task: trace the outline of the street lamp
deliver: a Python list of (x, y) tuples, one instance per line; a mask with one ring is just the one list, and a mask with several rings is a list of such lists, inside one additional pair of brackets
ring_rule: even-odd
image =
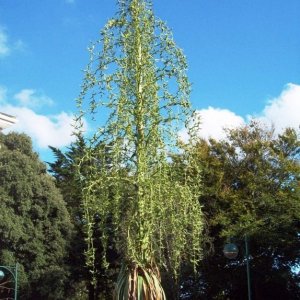
[(225, 245), (223, 251), (225, 257), (229, 259), (235, 259), (238, 255), (239, 251), (237, 246), (233, 243), (229, 243)]
[[(248, 238), (246, 234), (244, 239), (245, 245), (245, 254), (246, 262), (247, 278), (248, 296), (248, 300), (251, 300), (251, 289), (250, 272), (249, 255)], [(233, 243), (226, 243), (223, 250), (224, 256), (230, 259), (235, 259), (238, 255), (239, 251), (237, 246)]]
[(14, 294), (13, 297), (7, 297), (4, 299), (10, 299), (17, 300), (18, 277), (18, 264), (14, 265), (16, 266), (1, 266), (0, 264), (0, 291), (3, 290), (7, 291), (9, 294), (12, 290)]

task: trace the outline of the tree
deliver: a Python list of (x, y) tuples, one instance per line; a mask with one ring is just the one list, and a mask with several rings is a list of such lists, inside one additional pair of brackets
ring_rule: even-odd
[(70, 246), (67, 261), (68, 266), (70, 273), (68, 284), (69, 293), (73, 300), (77, 297), (82, 300), (87, 293), (88, 287), (89, 275), (83, 262), (84, 258), (84, 235), (82, 227), (81, 193), (75, 165), (76, 159), (80, 157), (84, 147), (84, 141), (81, 139), (70, 145), (72, 146), (64, 153), (60, 149), (50, 146), (49, 147), (52, 151), (56, 159), (54, 162), (48, 163), (49, 167), (49, 172), (54, 176), (56, 185), (61, 192), (71, 219), (73, 226), (70, 242)]
[[(247, 293), (246, 276), (243, 244), (244, 236), (248, 235), (250, 243), (252, 282), (252, 289), (255, 299), (300, 299), (299, 281), (294, 271), (295, 267), (299, 265), (299, 230), (300, 204), (299, 200), (300, 148), (299, 135), (295, 129), (287, 129), (277, 137), (272, 130), (266, 129), (258, 123), (253, 122), (249, 125), (233, 130), (227, 130), (227, 138), (221, 142), (210, 138), (209, 142), (203, 140), (195, 146), (195, 153), (202, 168), (203, 192), (200, 198), (203, 209), (209, 224), (210, 234), (214, 241), (215, 252), (204, 260), (200, 270), (202, 289), (206, 298), (213, 299), (223, 299), (228, 296), (232, 299), (246, 298)], [(231, 239), (240, 246), (240, 254), (238, 259), (230, 262), (224, 257), (222, 250), (225, 243)]]
[[(198, 202), (199, 188), (199, 172), (195, 172), (195, 176), (189, 177), (188, 169), (191, 164), (189, 152), (185, 152), (186, 163), (180, 176), (172, 172), (170, 152), (178, 152), (177, 131), (191, 115), (189, 100), (190, 85), (186, 76), (186, 60), (181, 50), (175, 45), (170, 32), (162, 21), (155, 19), (152, 9), (151, 1), (141, 0), (119, 0), (118, 4), (119, 10), (116, 17), (108, 21), (101, 33), (101, 39), (90, 47), (91, 59), (86, 71), (81, 95), (78, 99), (77, 133), (81, 136), (84, 119), (100, 121), (99, 112), (108, 117), (107, 122), (97, 129), (93, 135), (86, 139), (86, 150), (78, 166), (79, 172), (84, 165), (84, 171), (80, 173), (87, 245), (86, 260), (95, 281), (97, 271), (95, 267), (95, 242), (100, 238), (103, 249), (107, 249), (113, 232), (115, 245), (122, 257), (122, 263), (115, 295), (116, 299), (130, 299), (137, 296), (147, 299), (165, 299), (164, 292), (161, 286), (159, 269), (165, 269), (176, 278), (179, 267), (184, 259), (196, 264), (201, 256), (201, 242), (202, 221), (201, 210)], [(102, 235), (94, 237), (96, 221)], [(106, 265), (106, 255), (101, 261)]]
[[(76, 171), (76, 164), (84, 152), (85, 144), (83, 137), (79, 137), (77, 141), (71, 144), (69, 148), (64, 152), (54, 147), (50, 147), (56, 159), (53, 163), (48, 163), (50, 167), (49, 171), (54, 177), (56, 181), (56, 185), (60, 190), (66, 203), (67, 208), (71, 217), (71, 221), (74, 229), (72, 233), (71, 244), (67, 262), (70, 272), (68, 284), (68, 288), (71, 299), (81, 299), (85, 298), (94, 299), (95, 296), (106, 299), (113, 293), (114, 286), (113, 282), (114, 278), (118, 271), (116, 264), (117, 253), (113, 244), (108, 245), (108, 249), (105, 249), (108, 261), (110, 265), (108, 269), (104, 269), (101, 264), (101, 258), (104, 254), (104, 250), (100, 242), (95, 245), (95, 256), (97, 257), (95, 266), (97, 270), (96, 278), (97, 284), (95, 287), (91, 284), (91, 277), (85, 264), (84, 252), (85, 248), (84, 222), (80, 180)], [(94, 235), (99, 234), (99, 229), (95, 223), (94, 230)]]
[(33, 152), (30, 138), (23, 134), (11, 133), (7, 135), (0, 134), (0, 190), (1, 198), (0, 205), (1, 213), (0, 236), (1, 245), (0, 254), (0, 261), (2, 265), (14, 265), (17, 261), (19, 265), (19, 283), (22, 299), (64, 299), (64, 285), (69, 274), (65, 266), (65, 256), (71, 228), (70, 219), (63, 200), (50, 175), (46, 174), (46, 167), (38, 158), (37, 154)]

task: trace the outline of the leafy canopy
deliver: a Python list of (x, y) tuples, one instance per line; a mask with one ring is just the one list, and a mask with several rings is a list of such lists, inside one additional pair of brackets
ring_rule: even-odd
[[(246, 298), (247, 292), (243, 239), (246, 233), (249, 237), (249, 242), (251, 258), (252, 287), (255, 298), (264, 299), (299, 299), (299, 292), (298, 279), (293, 272), (294, 268), (299, 266), (299, 249), (300, 187), (299, 183), (300, 167), (300, 149), (299, 132), (293, 129), (287, 128), (279, 135), (275, 135), (273, 131), (265, 128), (261, 124), (254, 122), (236, 129), (228, 130), (226, 139), (220, 141), (212, 139), (208, 141), (203, 140), (195, 146), (194, 151), (202, 170), (203, 189), (200, 200), (209, 225), (209, 233), (215, 249), (212, 256), (206, 258), (201, 266), (202, 285), (206, 298), (213, 299), (224, 298), (224, 290), (229, 298), (240, 299), (241, 295)], [(224, 245), (231, 238), (239, 247), (240, 253), (237, 259), (231, 262), (226, 259), (222, 252)]]
[(69, 237), (72, 226), (63, 200), (50, 175), (46, 174), (46, 167), (38, 158), (37, 154), (33, 152), (30, 138), (23, 134), (10, 133), (6, 135), (0, 134), (0, 192), (1, 196), (0, 207), (1, 212), (0, 235), (0, 261), (2, 265), (14, 265), (17, 261), (19, 265), (19, 284), (22, 299), (35, 299), (47, 296), (47, 299), (64, 299), (64, 285), (68, 275), (64, 262)]

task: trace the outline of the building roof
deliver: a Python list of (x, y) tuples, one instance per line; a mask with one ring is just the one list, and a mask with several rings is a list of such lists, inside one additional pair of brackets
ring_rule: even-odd
[(17, 122), (16, 118), (13, 116), (0, 112), (0, 130), (7, 128), (11, 126)]

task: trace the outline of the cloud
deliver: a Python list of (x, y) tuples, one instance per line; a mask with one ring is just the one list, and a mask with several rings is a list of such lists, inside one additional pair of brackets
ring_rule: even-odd
[[(245, 124), (244, 119), (240, 116), (239, 116), (227, 109), (209, 107), (206, 109), (196, 110), (196, 114), (200, 119), (200, 129), (198, 133), (199, 136), (206, 139), (211, 138), (218, 139), (222, 139), (226, 137), (224, 130), (224, 128), (234, 128)], [(187, 132), (188, 131), (184, 129), (179, 132), (179, 138), (184, 141), (188, 141), (189, 137)]]
[(201, 123), (201, 128), (199, 133), (202, 137), (207, 138), (211, 137), (216, 139), (220, 139), (225, 138), (224, 128), (234, 128), (243, 125), (245, 122), (243, 118), (239, 116), (227, 109), (208, 107), (209, 108), (197, 111), (197, 113), (200, 117)]
[[(215, 139), (224, 139), (226, 135), (223, 128), (235, 128), (245, 124), (254, 119), (268, 126), (274, 126), (276, 134), (282, 132), (285, 128), (290, 127), (297, 129), (300, 125), (300, 85), (288, 83), (278, 97), (271, 98), (262, 111), (258, 114), (249, 115), (245, 118), (236, 114), (228, 109), (224, 109), (211, 107), (195, 111), (200, 120), (200, 129), (198, 133), (200, 137), (207, 139), (211, 137)], [(179, 138), (183, 141), (187, 142), (189, 138), (187, 130), (183, 129), (179, 132)]]
[[(57, 147), (63, 147), (69, 145), (74, 139), (72, 132), (73, 115), (63, 112), (53, 115), (44, 115), (34, 112), (33, 108), (43, 104), (52, 104), (53, 100), (47, 96), (32, 89), (23, 89), (13, 97), (18, 101), (18, 105), (14, 106), (5, 103), (7, 91), (6, 87), (0, 86), (0, 111), (6, 113), (16, 116), (19, 122), (9, 129), (20, 132), (24, 132), (30, 136), (39, 148), (46, 148), (50, 145)], [(203, 109), (197, 110), (196, 114), (200, 117), (201, 123), (199, 135), (206, 139), (210, 137), (217, 139), (221, 139), (225, 138), (224, 128), (234, 128), (246, 124), (246, 121), (254, 118), (267, 124), (273, 124), (277, 132), (287, 127), (299, 128), (300, 122), (299, 114), (300, 110), (300, 85), (290, 83), (286, 85), (280, 95), (268, 101), (261, 113), (256, 115), (249, 115), (246, 119), (227, 109), (210, 107)], [(179, 137), (184, 141), (188, 141), (188, 132), (184, 129), (179, 132)]]
[(281, 132), (285, 127), (299, 128), (300, 122), (300, 86), (289, 82), (279, 96), (269, 100), (263, 111), (256, 118), (268, 125), (274, 125), (276, 132)]
[(0, 29), (0, 58), (3, 57), (8, 56), (10, 54), (11, 50), (8, 44), (8, 39), (7, 35), (5, 31), (1, 26)]
[(32, 89), (23, 89), (18, 93), (14, 95), (14, 99), (16, 99), (19, 103), (19, 105), (27, 107), (36, 108), (40, 107), (45, 105), (50, 106), (54, 104), (53, 100), (49, 97), (41, 93), (38, 93), (36, 90)]
[(10, 41), (10, 40), (6, 32), (6, 28), (0, 25), (0, 59), (9, 56), (12, 52), (17, 51), (26, 51), (26, 44), (20, 39), (19, 39), (15, 41)]
[(28, 108), (24, 107), (19, 107), (8, 105), (0, 107), (0, 111), (6, 113), (16, 116), (18, 123), (6, 130), (11, 131), (23, 132), (29, 135), (33, 140), (36, 145), (41, 149), (46, 148), (50, 145), (56, 147), (63, 147), (68, 145), (75, 140), (72, 134), (73, 129), (72, 125), (73, 121), (73, 115), (62, 112), (56, 115), (50, 116), (35, 113), (34, 111)]
[(14, 131), (19, 132), (23, 132), (30, 136), (38, 149), (47, 149), (49, 145), (60, 148), (68, 145), (76, 139), (72, 134), (73, 130), (72, 123), (73, 125), (74, 116), (65, 112), (60, 112), (54, 115), (46, 115), (35, 112), (34, 109), (42, 105), (51, 105), (54, 103), (52, 99), (47, 96), (32, 89), (23, 89), (12, 97), (18, 101), (16, 105), (9, 104), (6, 100), (8, 91), (6, 87), (0, 85), (0, 111), (15, 116), (17, 119), (17, 123), (5, 130), (5, 132)]

